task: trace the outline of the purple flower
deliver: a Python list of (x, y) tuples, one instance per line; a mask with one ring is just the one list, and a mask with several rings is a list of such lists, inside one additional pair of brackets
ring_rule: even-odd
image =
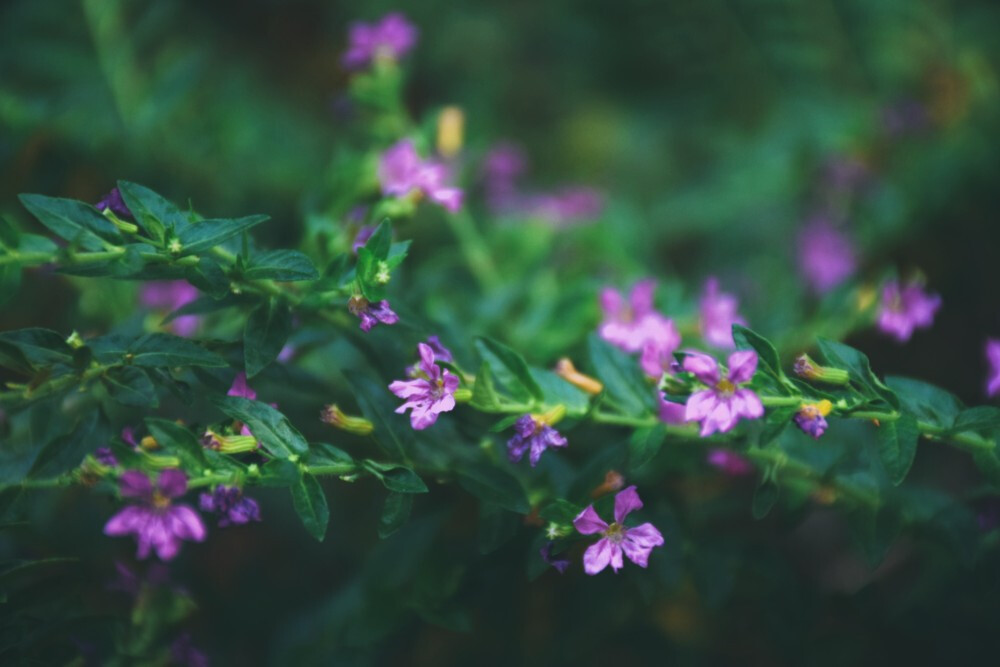
[(821, 437), (827, 428), (828, 424), (825, 418), (832, 409), (832, 403), (828, 400), (824, 399), (816, 403), (811, 403), (803, 404), (794, 418), (795, 423), (803, 432), (817, 440)]
[(730, 294), (719, 292), (718, 280), (714, 277), (710, 277), (706, 282), (700, 302), (700, 327), (703, 338), (711, 345), (722, 348), (731, 348), (735, 346), (732, 334), (732, 324), (746, 325), (746, 321), (738, 314), (738, 301), (736, 297)]
[(942, 303), (939, 294), (925, 294), (920, 283), (912, 282), (901, 288), (899, 281), (891, 280), (884, 285), (877, 320), (877, 328), (902, 343), (909, 340), (915, 329), (931, 327), (936, 312)]
[(454, 361), (453, 353), (442, 343), (437, 335), (430, 335), (425, 343), (432, 349), (435, 359), (450, 363)]
[(677, 333), (672, 321), (654, 310), (653, 295), (655, 288), (655, 281), (648, 279), (639, 282), (634, 285), (629, 296), (628, 303), (624, 301), (620, 293), (610, 288), (604, 288), (600, 295), (600, 302), (604, 317), (598, 331), (602, 338), (612, 344), (628, 352), (638, 352), (649, 342), (655, 343), (659, 348), (666, 348), (670, 346)]
[(805, 226), (799, 236), (798, 243), (798, 258), (799, 270), (814, 291), (821, 294), (830, 291), (852, 275), (856, 267), (856, 259), (853, 245), (847, 237), (823, 219), (817, 219)]
[(134, 428), (130, 426), (122, 427), (122, 429), (120, 437), (125, 443), (130, 445), (134, 449), (139, 447), (139, 443), (136, 439)]
[(552, 555), (552, 550), (554, 546), (554, 542), (550, 541), (540, 549), (540, 554), (543, 560), (557, 570), (562, 575), (571, 563), (567, 558), (559, 558)]
[(492, 148), (485, 156), (482, 167), (487, 204), (494, 213), (501, 214), (511, 213), (519, 209), (521, 201), (517, 180), (527, 168), (527, 159), (523, 151), (518, 146), (507, 143), (501, 143)]
[(709, 451), (706, 459), (709, 464), (718, 469), (726, 475), (731, 477), (744, 476), (752, 473), (754, 469), (751, 463), (744, 457), (737, 453), (725, 449), (717, 448)]
[(113, 467), (117, 467), (118, 462), (110, 447), (100, 447), (95, 450), (95, 459), (104, 466)]
[(755, 419), (763, 416), (764, 410), (759, 397), (751, 389), (740, 389), (739, 385), (750, 381), (754, 375), (758, 361), (757, 353), (751, 350), (733, 352), (728, 359), (729, 371), (725, 379), (721, 376), (718, 364), (712, 357), (699, 353), (692, 353), (683, 360), (683, 368), (694, 375), (698, 380), (707, 385), (707, 389), (693, 393), (686, 402), (685, 421), (701, 421), (700, 436), (705, 437), (716, 432), (725, 432), (731, 430), (741, 418)]
[(118, 188), (116, 186), (95, 205), (98, 211), (104, 212), (109, 209), (117, 218), (133, 219), (133, 215), (125, 203)]
[(557, 226), (563, 226), (587, 220), (592, 220), (600, 216), (604, 208), (604, 198), (601, 192), (595, 189), (583, 186), (572, 186), (553, 192), (536, 195), (528, 199), (525, 205), (525, 209), (528, 214), (545, 220)]
[(667, 319), (659, 326), (655, 338), (651, 338), (644, 343), (640, 360), (640, 366), (645, 373), (652, 378), (658, 379), (665, 373), (673, 373), (675, 361), (673, 354), (681, 344), (681, 336), (672, 320)]
[[(140, 289), (139, 296), (140, 304), (148, 308), (163, 311), (171, 312), (197, 299), (200, 294), (197, 289), (185, 281), (154, 281), (145, 283)], [(195, 315), (185, 315), (176, 318), (168, 325), (178, 336), (191, 336), (196, 332), (201, 319)]]
[(603, 537), (587, 549), (584, 555), (584, 571), (590, 575), (595, 575), (602, 571), (609, 563), (615, 572), (623, 567), (623, 553), (634, 563), (643, 568), (647, 567), (649, 555), (653, 548), (664, 544), (664, 540), (660, 532), (649, 522), (633, 528), (626, 528), (622, 523), (629, 513), (643, 506), (634, 486), (629, 486), (616, 495), (614, 513), (615, 522), (609, 525), (595, 512), (593, 505), (589, 506), (574, 519), (574, 525), (578, 532), (585, 535), (600, 533)]
[(393, 325), (399, 321), (398, 315), (391, 309), (388, 300), (380, 301), (374, 305), (366, 299), (360, 296), (352, 296), (348, 303), (348, 310), (361, 320), (360, 327), (364, 332), (368, 332), (376, 325), (381, 322), (387, 325)]
[(421, 193), (451, 212), (456, 212), (462, 207), (463, 191), (447, 184), (450, 176), (448, 168), (443, 164), (432, 161), (425, 161), (420, 158), (411, 139), (403, 139), (392, 146), (381, 155), (378, 167), (378, 176), (383, 195), (389, 196), (404, 197), (416, 192)]
[(258, 504), (254, 499), (244, 496), (240, 488), (218, 485), (212, 493), (201, 493), (199, 499), (199, 507), (203, 512), (216, 513), (220, 514), (218, 525), (223, 528), (231, 525), (245, 524), (251, 521), (259, 522), (261, 518)]
[(360, 248), (364, 246), (374, 233), (376, 231), (377, 227), (373, 225), (365, 225), (359, 229), (352, 243), (352, 252), (356, 255)]
[(416, 43), (419, 30), (400, 13), (395, 12), (386, 15), (377, 23), (354, 22), (349, 29), (349, 47), (342, 57), (342, 65), (348, 69), (358, 69), (366, 67), (375, 60), (382, 58), (399, 61)]
[(420, 342), (418, 349), (421, 360), (418, 366), (418, 378), (409, 381), (397, 380), (389, 384), (389, 389), (397, 396), (406, 402), (394, 411), (400, 415), (408, 409), (412, 409), (410, 417), (412, 427), (416, 430), (423, 430), (435, 423), (440, 413), (453, 410), (456, 404), (454, 394), (459, 384), (459, 377), (440, 367), (434, 363), (435, 357), (434, 352), (429, 345)]
[(530, 449), (529, 462), (532, 467), (536, 466), (543, 452), (549, 447), (567, 447), (567, 439), (543, 420), (535, 419), (531, 414), (525, 414), (514, 423), (515, 434), (507, 443), (509, 461), (519, 462), (526, 451)]
[(199, 515), (188, 505), (171, 505), (171, 499), (181, 497), (187, 490), (187, 476), (179, 469), (168, 469), (161, 472), (155, 487), (145, 473), (137, 470), (126, 471), (119, 479), (121, 496), (134, 499), (138, 502), (125, 508), (110, 519), (104, 527), (104, 534), (112, 536), (134, 535), (138, 543), (137, 558), (145, 559), (153, 549), (161, 560), (170, 560), (178, 554), (181, 540), (203, 541), (206, 534), (206, 529)]
[(989, 397), (995, 396), (1000, 390), (1000, 339), (989, 339), (986, 344), (985, 351), (989, 366), (989, 372), (986, 390)]
[(677, 425), (684, 424), (686, 420), (685, 418), (686, 408), (684, 404), (668, 401), (664, 399), (661, 391), (659, 398), (659, 420), (668, 424)]
[(256, 400), (257, 396), (256, 392), (248, 385), (246, 373), (240, 370), (235, 376), (230, 388), (227, 393), (228, 396), (240, 397), (252, 400)]

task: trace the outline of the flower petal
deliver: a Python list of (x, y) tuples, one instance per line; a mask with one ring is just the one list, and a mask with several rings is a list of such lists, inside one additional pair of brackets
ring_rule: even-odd
[(684, 421), (700, 421), (706, 418), (715, 408), (720, 401), (714, 390), (702, 390), (691, 395), (688, 399), (684, 409)]
[(614, 515), (616, 523), (622, 523), (626, 516), (633, 511), (642, 508), (643, 504), (638, 495), (635, 484), (624, 489), (617, 494), (615, 498), (615, 504)]
[(136, 532), (137, 528), (143, 524), (145, 520), (145, 516), (149, 511), (148, 509), (136, 506), (129, 506), (124, 508), (108, 520), (103, 530), (104, 534), (110, 536), (122, 536)]
[(703, 353), (693, 352), (684, 357), (682, 365), (685, 370), (695, 375), (696, 378), (707, 386), (713, 387), (718, 384), (721, 379), (719, 371), (718, 365), (715, 359)]
[(181, 496), (187, 491), (187, 476), (183, 471), (174, 468), (164, 470), (160, 474), (157, 483), (158, 488), (163, 495), (169, 498), (173, 498)]
[(602, 571), (610, 563), (612, 556), (613, 546), (608, 538), (603, 538), (592, 545), (585, 551), (583, 559), (585, 572), (589, 575), (595, 575)]
[(604, 531), (608, 528), (608, 524), (598, 515), (594, 509), (592, 504), (585, 509), (574, 519), (573, 524), (577, 531), (584, 535), (599, 533)]
[(145, 473), (137, 470), (128, 470), (121, 475), (119, 479), (120, 496), (147, 500), (151, 498), (153, 490), (151, 481)]

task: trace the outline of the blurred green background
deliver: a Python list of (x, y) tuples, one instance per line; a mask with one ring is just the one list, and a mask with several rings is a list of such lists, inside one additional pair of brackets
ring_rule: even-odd
[[(408, 106), (423, 121), (446, 103), (465, 109), (472, 209), (482, 211), (473, 166), (489, 146), (503, 138), (523, 145), (532, 162), (531, 183), (540, 188), (580, 182), (604, 190), (609, 204), (596, 235), (614, 267), (600, 277), (622, 281), (646, 273), (684, 281), (689, 297), (711, 273), (740, 295), (751, 324), (772, 335), (811, 306), (794, 267), (797, 230), (833, 198), (861, 252), (861, 276), (876, 280), (885, 267), (921, 272), (945, 301), (934, 327), (903, 347), (867, 332), (853, 338), (879, 372), (917, 376), (949, 388), (971, 403), (983, 402), (985, 337), (1000, 336), (1000, 303), (995, 288), (1000, 129), (1000, 3), (981, 1), (850, 0), (801, 2), (719, 0), (420, 2), (402, 6), (379, 2), (134, 0), (8, 0), (0, 6), (0, 214), (30, 225), (14, 195), (28, 191), (97, 201), (119, 177), (145, 184), (169, 197), (219, 215), (272, 214), (259, 238), (274, 247), (297, 245), (307, 216), (322, 209), (337, 175), (336, 149), (356, 136), (344, 97), (348, 75), (338, 66), (349, 22), (400, 9), (421, 29), (420, 44), (406, 61)], [(707, 589), (678, 581), (673, 597), (635, 606), (643, 571), (585, 581), (551, 576), (511, 589), (490, 572), (521, 569), (508, 548), (481, 559), (463, 581), (459, 599), (475, 612), (470, 621), (382, 608), (358, 571), (406, 581), (408, 562), (441, 558), (440, 580), (423, 577), (413, 599), (451, 592), (449, 554), (401, 554), (367, 534), (359, 544), (342, 541), (338, 526), (376, 522), (379, 508), (351, 505), (366, 496), (339, 487), (328, 542), (301, 553), (298, 526), (269, 520), (266, 541), (237, 530), (217, 535), (203, 560), (179, 577), (197, 591), (196, 639), (221, 664), (367, 664), (594, 664), (610, 662), (701, 664), (871, 664), (893, 660), (938, 665), (960, 650), (993, 656), (999, 564), (914, 578), (905, 572), (860, 575), (822, 549), (835, 525), (814, 519), (805, 540), (786, 539), (787, 516), (729, 526), (698, 553), (706, 560)], [(39, 274), (0, 314), (0, 329), (34, 325), (70, 331), (83, 309), (71, 284)], [(842, 193), (829, 174), (839, 164), (864, 164), (865, 184)], [(410, 545), (443, 516), (430, 513), (408, 526)], [(750, 486), (740, 495), (708, 496), (712, 503), (746, 504)], [(45, 548), (89, 540), (70, 531)], [(660, 564), (662, 582), (677, 576), (675, 563)], [(63, 497), (58, 510), (73, 513), (76, 496)], [(329, 641), (304, 650), (310, 632)], [(745, 569), (727, 566), (738, 550)], [(96, 559), (108, 546), (91, 544)], [(471, 621), (475, 633), (455, 631)]]

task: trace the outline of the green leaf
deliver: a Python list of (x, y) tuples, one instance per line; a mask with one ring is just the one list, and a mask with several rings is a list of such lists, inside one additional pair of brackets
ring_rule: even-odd
[(182, 461), (186, 469), (193, 472), (198, 472), (209, 467), (205, 450), (191, 431), (175, 422), (166, 419), (147, 417), (145, 421), (146, 425), (154, 439), (167, 451), (176, 454)]
[(356, 274), (362, 294), (369, 302), (378, 302), (386, 297), (386, 286), (375, 279), (378, 272), (378, 260), (369, 248), (363, 247), (358, 249), (358, 256)]
[(533, 377), (527, 364), (521, 355), (507, 346), (488, 337), (479, 337), (476, 341), (476, 346), (481, 356), (490, 366), (496, 377), (513, 396), (521, 401), (530, 398), (540, 402), (544, 399), (543, 391)]
[(629, 466), (632, 471), (637, 470), (653, 459), (659, 452), (666, 438), (666, 427), (662, 424), (658, 424), (651, 427), (640, 428), (633, 432), (629, 442)]
[(307, 473), (302, 476), (300, 481), (290, 487), (294, 508), (308, 532), (321, 543), (324, 539), (329, 519), (329, 511), (326, 498), (322, 488), (316, 477)]
[(643, 414), (655, 408), (655, 393), (638, 366), (636, 361), (620, 350), (612, 346), (593, 333), (588, 340), (590, 356), (597, 376), (605, 386), (607, 393), (625, 413), (632, 415)]
[(210, 296), (203, 296), (196, 299), (185, 304), (168, 314), (160, 324), (165, 325), (179, 317), (191, 315), (202, 315), (216, 312), (241, 305), (244, 301), (236, 295), (228, 294), (225, 298), (217, 299)]
[(246, 424), (253, 435), (269, 453), (277, 457), (286, 458), (293, 454), (301, 455), (308, 452), (308, 444), (301, 434), (280, 411), (262, 402), (235, 396), (213, 397), (213, 403), (223, 412), (230, 417)]
[(103, 375), (102, 380), (107, 387), (113, 399), (123, 405), (137, 407), (157, 407), (159, 402), (155, 387), (147, 374), (142, 369), (134, 367), (127, 367), (123, 368), (113, 368)]
[(395, 459), (404, 458), (404, 452), (408, 451), (414, 438), (414, 433), (405, 417), (394, 413), (394, 406), (391, 402), (396, 398), (388, 393), (384, 383), (374, 381), (366, 375), (356, 374), (346, 379), (353, 391), (364, 416), (373, 423), (375, 440), (388, 456)]
[(105, 242), (119, 244), (122, 240), (117, 228), (103, 215), (90, 205), (79, 201), (34, 194), (23, 194), (18, 197), (22, 203), (38, 220), (55, 234), (88, 251), (98, 251), (105, 250)]
[(192, 223), (178, 232), (178, 238), (182, 246), (181, 255), (190, 255), (204, 252), (253, 227), (268, 220), (270, 216), (262, 215), (254, 215), (235, 219), (208, 219)]
[(466, 467), (458, 472), (458, 482), (467, 491), (482, 500), (521, 514), (527, 514), (530, 508), (526, 495), (519, 481), (510, 474), (492, 466), (481, 464), (476, 464)]
[(381, 222), (372, 235), (366, 242), (364, 246), (371, 254), (375, 260), (384, 261), (388, 258), (392, 243), (392, 226), (390, 221), (387, 219)]
[(992, 406), (978, 406), (961, 411), (956, 418), (952, 432), (959, 433), (965, 431), (971, 431), (980, 433), (985, 432), (990, 432), (1000, 428), (1000, 409)]
[(422, 479), (411, 469), (403, 465), (397, 464), (384, 463), (367, 459), (362, 462), (362, 466), (380, 480), (387, 489), (399, 493), (425, 493), (429, 490)]
[(554, 407), (560, 404), (566, 407), (566, 415), (578, 417), (585, 415), (590, 408), (590, 395), (570, 383), (550, 370), (531, 367), (530, 372), (544, 393), (544, 408)]
[(472, 406), (483, 411), (490, 412), (494, 411), (500, 407), (500, 400), (495, 388), (489, 364), (483, 360), (480, 366), (473, 385), (471, 403)]
[(157, 367), (194, 366), (223, 367), (228, 365), (222, 357), (215, 353), (205, 349), (196, 343), (184, 338), (164, 333), (152, 333), (139, 338), (128, 347), (127, 354), (131, 355), (131, 364), (136, 366)]
[(539, 516), (547, 521), (569, 525), (579, 515), (583, 508), (564, 499), (558, 499), (549, 503), (540, 509)]
[(762, 370), (776, 380), (780, 389), (787, 394), (787, 390), (782, 383), (784, 373), (781, 367), (779, 356), (775, 347), (770, 341), (748, 328), (735, 323), (732, 328), (733, 336), (737, 349), (742, 350), (752, 349), (758, 353), (758, 370)]
[(408, 520), (412, 510), (413, 494), (390, 492), (386, 498), (377, 528), (378, 535), (381, 539), (385, 539), (394, 533)]
[(4, 340), (0, 339), (0, 367), (8, 368), (22, 374), (29, 375), (33, 374), (35, 370), (22, 351), (15, 345)]
[(861, 388), (867, 389), (870, 396), (881, 398), (894, 408), (898, 409), (900, 405), (899, 400), (895, 393), (878, 378), (872, 370), (867, 356), (854, 348), (835, 341), (819, 338), (816, 344), (829, 365), (848, 371), (850, 378), (854, 384)]
[(345, 451), (333, 445), (326, 443), (311, 443), (308, 461), (311, 465), (354, 465), (354, 459)]
[(886, 383), (899, 397), (901, 409), (921, 421), (925, 421), (942, 428), (950, 428), (954, 422), (956, 417), (963, 408), (962, 402), (954, 395), (947, 391), (925, 382), (903, 377), (890, 376), (886, 378)]
[(478, 530), (478, 548), (480, 553), (485, 555), (494, 552), (506, 543), (516, 534), (518, 527), (521, 522), (519, 516), (498, 506), (487, 503), (481, 503)]
[(85, 456), (108, 441), (110, 434), (108, 426), (100, 417), (100, 413), (96, 409), (87, 412), (70, 432), (47, 443), (38, 454), (28, 474), (29, 479), (47, 479), (57, 477), (79, 465)]
[(751, 509), (751, 513), (754, 519), (760, 520), (768, 514), (776, 503), (779, 496), (779, 487), (774, 480), (764, 480), (755, 490), (752, 501)]
[(199, 257), (199, 263), (195, 266), (187, 267), (183, 277), (189, 282), (200, 290), (217, 299), (222, 299), (230, 294), (230, 281), (218, 262), (208, 257)]
[(296, 250), (273, 250), (254, 254), (243, 274), (245, 278), (250, 280), (267, 279), (279, 281), (297, 281), (314, 280), (319, 278), (319, 273), (309, 258), (304, 254)]
[(8, 343), (18, 349), (25, 360), (35, 367), (43, 367), (58, 363), (73, 366), (73, 350), (65, 341), (63, 336), (52, 330), (41, 328), (27, 328), (0, 333), (0, 342)]
[(879, 454), (884, 467), (890, 479), (894, 485), (899, 485), (906, 476), (913, 462), (916, 452), (919, 433), (915, 419), (907, 414), (903, 414), (896, 420), (883, 422), (878, 429)]
[(971, 452), (974, 461), (977, 467), (986, 479), (995, 487), (1000, 488), (1000, 460), (995, 449), (988, 450), (976, 449)]
[(400, 265), (404, 260), (408, 253), (409, 248), (412, 242), (410, 239), (402, 242), (392, 243), (387, 257), (385, 260), (386, 264), (390, 270), (394, 269)]
[(126, 181), (118, 181), (118, 187), (123, 199), (139, 226), (144, 229), (156, 240), (162, 240), (164, 236), (164, 229), (177, 230), (190, 224), (188, 217), (174, 204), (150, 189), (140, 185)]
[(244, 358), (247, 377), (252, 377), (256, 375), (277, 358), (292, 331), (292, 320), (289, 308), (275, 299), (268, 299), (251, 312), (244, 329)]
[(302, 474), (302, 469), (296, 464), (286, 459), (272, 459), (264, 464), (260, 469), (261, 474), (260, 481), (261, 486), (270, 487), (290, 487), (301, 482)]

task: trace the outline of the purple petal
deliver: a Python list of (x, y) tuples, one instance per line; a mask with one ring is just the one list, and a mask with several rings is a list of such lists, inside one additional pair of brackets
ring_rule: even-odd
[(601, 290), (599, 298), (601, 306), (605, 319), (619, 319), (623, 304), (621, 294), (617, 291), (609, 287), (606, 287)]
[(621, 546), (626, 556), (633, 562), (643, 568), (647, 567), (650, 553), (653, 548), (665, 544), (661, 533), (650, 523), (646, 523), (637, 527), (628, 529), (625, 534)]
[(187, 475), (182, 471), (178, 469), (166, 469), (161, 472), (158, 479), (158, 486), (161, 493), (168, 498), (175, 498), (184, 495), (187, 489)]
[[(602, 571), (608, 565), (611, 560), (614, 548), (611, 542), (607, 538), (603, 538), (592, 545), (585, 551), (583, 559), (585, 572), (589, 575), (595, 575)], [(621, 559), (620, 548), (618, 558)]]
[(152, 498), (153, 490), (152, 483), (146, 474), (140, 471), (134, 470), (130, 470), (125, 472), (120, 476), (119, 481), (120, 494), (125, 497), (147, 500)]
[(615, 503), (614, 516), (617, 523), (622, 523), (627, 515), (633, 511), (642, 508), (643, 504), (640, 499), (636, 490), (636, 486), (632, 485), (624, 489), (617, 494), (615, 498)]
[(687, 409), (685, 404), (671, 402), (663, 399), (661, 394), (659, 401), (659, 420), (665, 423), (676, 425), (682, 424), (686, 421), (685, 417)]
[(654, 279), (646, 279), (636, 283), (633, 287), (630, 294), (630, 304), (634, 317), (638, 319), (654, 310), (654, 294), (656, 283)]
[(207, 532), (201, 517), (191, 508), (186, 505), (175, 505), (168, 509), (164, 517), (168, 524), (170, 532), (180, 538), (195, 541), (203, 541)]
[(751, 380), (756, 370), (758, 362), (758, 356), (756, 352), (752, 350), (740, 350), (732, 353), (728, 358), (729, 368), (728, 379), (734, 384), (740, 384), (748, 382)]
[(760, 418), (764, 413), (764, 409), (762, 403), (757, 395), (752, 390), (746, 389), (739, 389), (734, 392), (732, 399), (733, 410), (736, 415), (751, 419)]
[(689, 397), (685, 406), (684, 421), (700, 421), (706, 418), (715, 408), (719, 402), (719, 398), (714, 390), (709, 389), (696, 392)]
[(122, 536), (136, 532), (138, 528), (145, 523), (146, 517), (150, 511), (146, 508), (132, 505), (124, 508), (107, 521), (103, 530), (104, 534), (110, 536)]
[(694, 374), (697, 379), (707, 386), (713, 387), (719, 383), (721, 379), (717, 362), (710, 356), (700, 353), (691, 353), (684, 357), (682, 367), (688, 372)]
[(256, 392), (248, 386), (246, 373), (240, 370), (236, 375), (230, 388), (227, 394), (229, 396), (241, 397), (253, 400), (257, 398)]
[(608, 528), (608, 524), (599, 517), (594, 509), (592, 504), (585, 509), (574, 519), (573, 524), (577, 531), (585, 535), (600, 533), (604, 531)]

